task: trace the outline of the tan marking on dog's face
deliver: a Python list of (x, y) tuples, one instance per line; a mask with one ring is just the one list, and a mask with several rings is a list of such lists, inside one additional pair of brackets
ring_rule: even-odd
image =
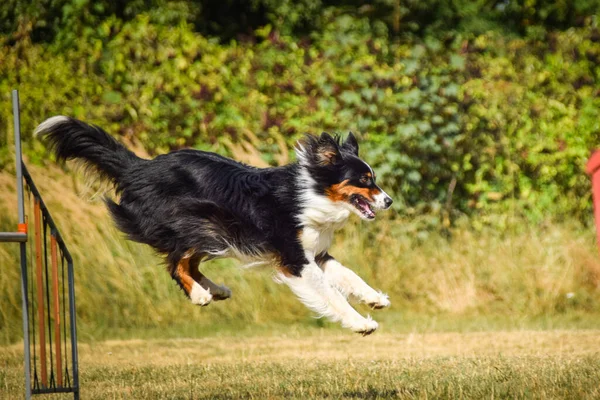
[(332, 201), (349, 201), (350, 197), (355, 194), (362, 196), (370, 202), (374, 201), (373, 197), (381, 192), (378, 188), (363, 188), (359, 187), (349, 184), (349, 180), (345, 180), (337, 184), (331, 186), (325, 190), (327, 197)]
[(381, 192), (382, 191), (378, 188), (371, 188), (373, 189), (369, 189), (369, 191), (371, 198), (374, 198), (374, 196), (380, 194)]
[(318, 159), (319, 165), (323, 166), (335, 164), (337, 158), (337, 154), (336, 152), (332, 150), (328, 150), (321, 153), (318, 153)]

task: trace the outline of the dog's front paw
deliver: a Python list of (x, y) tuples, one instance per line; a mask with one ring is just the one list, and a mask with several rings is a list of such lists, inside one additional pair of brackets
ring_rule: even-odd
[(385, 294), (381, 292), (379, 292), (372, 298), (370, 298), (365, 301), (366, 304), (373, 309), (380, 309), (388, 307), (391, 305), (388, 295)]
[(362, 335), (366, 336), (374, 332), (378, 327), (378, 323), (369, 317), (362, 320), (350, 326), (353, 331)]

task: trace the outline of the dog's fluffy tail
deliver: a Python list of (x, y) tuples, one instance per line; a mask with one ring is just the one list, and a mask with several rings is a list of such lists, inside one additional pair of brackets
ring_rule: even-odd
[(103, 178), (106, 178), (117, 185), (125, 172), (131, 165), (142, 160), (97, 126), (88, 124), (73, 118), (62, 116), (54, 116), (44, 121), (36, 128), (34, 135), (38, 136), (49, 148), (55, 152), (58, 162), (73, 159), (81, 159), (86, 166), (95, 168)]

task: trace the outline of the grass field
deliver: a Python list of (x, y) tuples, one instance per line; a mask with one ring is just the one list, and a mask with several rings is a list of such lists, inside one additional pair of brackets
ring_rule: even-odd
[[(230, 335), (197, 339), (105, 341), (80, 345), (82, 399), (214, 399), (339, 398), (362, 399), (393, 398), (600, 398), (600, 330), (507, 331), (452, 333), (377, 334), (366, 338), (316, 329), (310, 332), (302, 332), (261, 335)], [(22, 353), (19, 344), (0, 348), (0, 398), (13, 399), (22, 395)], [(70, 398), (63, 395), (53, 395), (52, 398)]]
[[(391, 294), (392, 308), (377, 313), (358, 305), (360, 313), (371, 313), (380, 324), (380, 331), (365, 339), (326, 321), (314, 319), (286, 287), (273, 283), (271, 270), (240, 270), (228, 261), (203, 264), (202, 271), (219, 283), (224, 282), (233, 290), (233, 298), (200, 309), (186, 300), (161, 266), (161, 260), (146, 247), (128, 242), (114, 229), (98, 197), (93, 197), (79, 179), (53, 167), (31, 169), (74, 255), (80, 347), (82, 399), (116, 399), (355, 398), (600, 398), (600, 266), (593, 228), (569, 221), (534, 224), (508, 216), (499, 216), (505, 224), (455, 226), (449, 236), (412, 229), (414, 221), (380, 218), (375, 224), (351, 223), (338, 235), (332, 253), (377, 288)], [(19, 273), (16, 246), (0, 246), (0, 399), (22, 398), (23, 390)], [(14, 229), (14, 177), (3, 171), (0, 175), (0, 230)], [(55, 394), (49, 398), (71, 398)]]

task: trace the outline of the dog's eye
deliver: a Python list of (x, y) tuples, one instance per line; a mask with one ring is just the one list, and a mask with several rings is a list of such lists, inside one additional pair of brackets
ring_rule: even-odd
[(366, 185), (370, 184), (371, 180), (371, 178), (367, 176), (362, 176), (359, 180), (360, 183)]

